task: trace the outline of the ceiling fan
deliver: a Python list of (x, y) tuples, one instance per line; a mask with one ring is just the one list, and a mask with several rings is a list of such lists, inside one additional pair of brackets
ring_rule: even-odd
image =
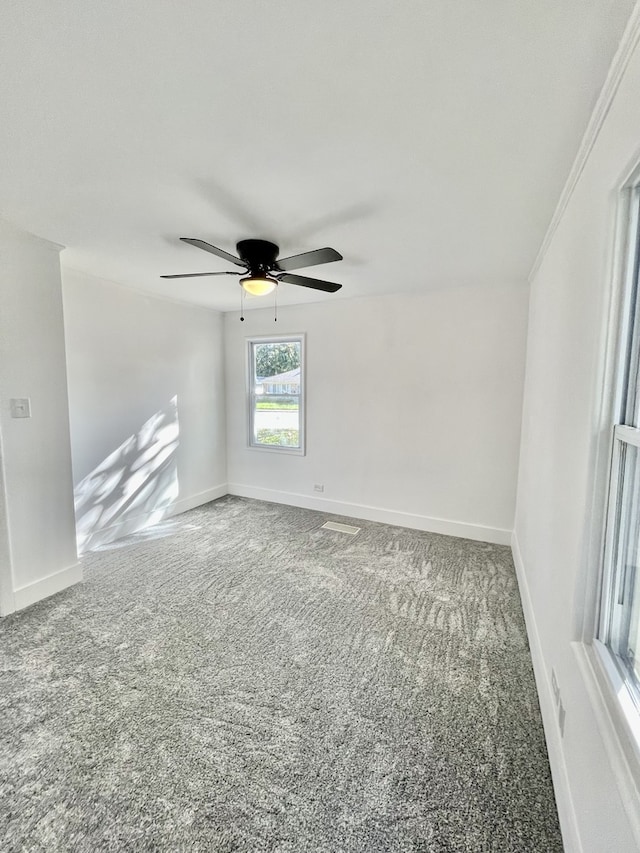
[(164, 275), (160, 277), (167, 279), (222, 275), (241, 275), (240, 284), (244, 290), (252, 295), (264, 295), (273, 291), (279, 281), (332, 293), (342, 288), (340, 284), (289, 273), (290, 270), (342, 260), (343, 258), (336, 250), (327, 247), (284, 258), (278, 258), (279, 248), (276, 244), (260, 239), (247, 239), (239, 241), (236, 245), (238, 257), (200, 239), (181, 237), (180, 240), (217, 256), (243, 268), (243, 272), (228, 271)]

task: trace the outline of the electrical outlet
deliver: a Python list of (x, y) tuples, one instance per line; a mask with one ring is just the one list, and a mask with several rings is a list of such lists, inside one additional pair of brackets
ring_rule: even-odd
[(314, 487), (314, 492), (323, 493), (324, 491), (324, 484), (319, 484), (315, 483), (313, 489)]
[(31, 409), (30, 398), (10, 398), (10, 408), (11, 418), (31, 418)]

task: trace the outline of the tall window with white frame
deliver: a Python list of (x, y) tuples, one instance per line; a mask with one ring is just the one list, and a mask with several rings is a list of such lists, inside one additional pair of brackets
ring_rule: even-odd
[(599, 620), (597, 629), (596, 646), (614, 684), (617, 699), (635, 737), (636, 744), (640, 747), (640, 295), (639, 280), (640, 258), (640, 186), (628, 190), (626, 195), (628, 228), (626, 244), (626, 266), (624, 274), (624, 289), (619, 311), (618, 334), (617, 382), (607, 516)]
[(305, 446), (304, 401), (304, 334), (282, 337), (254, 338), (248, 339), (248, 369), (247, 373), (249, 429), (249, 443), (251, 447), (281, 452), (303, 454)]

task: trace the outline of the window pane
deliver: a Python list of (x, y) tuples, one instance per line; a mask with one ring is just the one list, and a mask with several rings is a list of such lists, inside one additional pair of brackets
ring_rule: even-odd
[(611, 590), (613, 618), (611, 622), (609, 645), (624, 669), (636, 686), (640, 685), (640, 579), (638, 573), (640, 538), (640, 457), (634, 445), (622, 444), (618, 498), (619, 513), (615, 535), (616, 549), (614, 555), (614, 583)]
[(260, 444), (291, 447), (299, 447), (299, 401), (297, 396), (288, 395), (286, 396), (268, 393), (256, 396), (254, 414), (254, 441)]

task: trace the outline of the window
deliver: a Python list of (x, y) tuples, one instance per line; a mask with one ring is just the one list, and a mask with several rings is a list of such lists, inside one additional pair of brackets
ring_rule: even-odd
[(635, 737), (636, 743), (640, 748), (640, 389), (640, 291), (639, 284), (640, 246), (640, 187), (627, 192), (629, 229), (627, 237), (625, 285), (620, 305), (618, 327), (617, 385), (614, 411), (613, 446), (609, 479), (608, 501), (600, 611), (596, 645), (614, 686), (618, 702)]
[(304, 454), (304, 335), (284, 337), (256, 338), (248, 340), (248, 391), (249, 413), (249, 446), (276, 451)]

